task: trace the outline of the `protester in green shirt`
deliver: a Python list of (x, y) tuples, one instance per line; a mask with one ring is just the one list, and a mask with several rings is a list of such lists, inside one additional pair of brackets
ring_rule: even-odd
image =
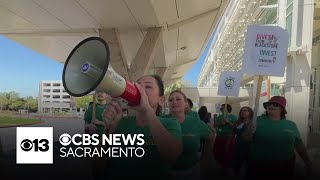
[[(105, 124), (103, 123), (103, 119), (102, 115), (104, 110), (108, 104), (108, 97), (110, 96), (103, 92), (96, 92), (94, 98), (97, 98), (93, 101), (97, 100), (97, 103), (91, 103), (86, 111), (84, 116), (85, 124), (85, 133), (92, 134), (98, 134), (101, 139), (102, 136), (105, 132)], [(106, 173), (102, 173), (101, 170), (102, 169), (106, 168), (106, 165), (104, 160), (96, 158), (92, 158), (91, 160), (92, 172), (94, 179), (104, 178)], [(95, 113), (93, 113), (93, 105), (95, 105)], [(95, 117), (93, 117), (93, 114), (95, 114)]]
[(251, 154), (250, 174), (253, 178), (264, 177), (276, 174), (280, 177), (290, 177), (294, 176), (295, 160), (295, 150), (302, 157), (307, 169), (307, 173), (311, 173), (311, 162), (307, 153), (306, 149), (300, 136), (299, 130), (294, 122), (286, 119), (286, 98), (279, 96), (274, 96), (267, 102), (263, 103), (263, 105), (266, 110), (266, 114), (258, 117), (256, 124), (256, 129), (252, 124), (251, 131), (254, 132), (252, 141)]
[[(180, 91), (173, 91), (169, 96), (169, 104), (170, 114), (166, 117), (173, 117), (177, 118), (181, 126), (182, 133), (183, 147), (183, 151), (176, 162), (173, 167), (173, 179), (180, 179), (187, 180), (200, 179), (200, 173), (199, 156), (198, 151), (200, 147), (200, 138), (205, 138), (206, 140), (205, 147), (203, 153), (202, 160), (208, 162), (210, 153), (213, 147), (213, 133), (209, 127), (202, 121), (196, 118), (189, 116), (185, 115), (185, 109), (187, 101), (185, 94)], [(202, 165), (207, 165), (207, 163), (203, 162)]]
[(185, 114), (189, 116), (200, 120), (200, 117), (198, 113), (192, 110), (193, 106), (193, 103), (191, 99), (187, 98), (187, 101), (185, 110)]
[(118, 103), (113, 101), (106, 109), (103, 116), (110, 121), (110, 126), (107, 128), (110, 133), (132, 134), (144, 134), (145, 145), (141, 145), (145, 151), (145, 155), (139, 158), (137, 157), (129, 158), (125, 157), (117, 158), (111, 158), (110, 167), (110, 179), (169, 179), (169, 169), (171, 164), (173, 164), (182, 152), (181, 131), (181, 127), (176, 119), (158, 117), (159, 113), (159, 107), (164, 103), (164, 88), (163, 83), (160, 77), (155, 75), (150, 75), (142, 77), (137, 81), (139, 82), (135, 84), (141, 94), (140, 105), (131, 108), (137, 111), (135, 116), (122, 117), (122, 110)]
[(95, 96), (98, 102), (95, 105), (95, 116), (93, 119), (93, 104), (90, 105), (86, 111), (84, 115), (85, 125), (85, 130), (86, 132), (91, 134), (96, 133), (100, 135), (104, 134), (105, 130), (105, 126), (103, 122), (102, 114), (108, 103), (107, 103), (109, 95), (103, 92), (96, 92), (96, 94)]
[(232, 110), (231, 104), (227, 104), (226, 111), (225, 108), (225, 104), (222, 104), (220, 109), (222, 113), (221, 115), (220, 115), (215, 119), (214, 126), (216, 129), (217, 133), (214, 146), (214, 157), (217, 162), (222, 166), (224, 172), (222, 173), (228, 173), (229, 169), (231, 167), (234, 150), (234, 138), (235, 134), (234, 129), (234, 125), (237, 120), (237, 118), (235, 115), (231, 114)]

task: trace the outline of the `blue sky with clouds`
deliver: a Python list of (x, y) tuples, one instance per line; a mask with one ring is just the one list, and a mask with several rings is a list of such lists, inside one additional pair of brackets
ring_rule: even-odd
[[(32, 50), (20, 44), (5, 37), (0, 35), (0, 60), (1, 64), (0, 77), (0, 92), (4, 92), (15, 91), (19, 93), (21, 97), (31, 96), (35, 97), (38, 96), (39, 90), (39, 82), (42, 80), (58, 80), (62, 79), (63, 64), (60, 63), (43, 55)], [(208, 51), (208, 46), (199, 59), (194, 65), (186, 74), (183, 79), (189, 80), (196, 86), (198, 77), (204, 60)]]

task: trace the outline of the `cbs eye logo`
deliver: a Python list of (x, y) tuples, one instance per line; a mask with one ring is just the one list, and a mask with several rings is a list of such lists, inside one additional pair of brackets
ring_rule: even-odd
[(66, 146), (68, 146), (71, 142), (71, 136), (69, 134), (65, 133), (61, 135), (59, 139), (59, 140), (61, 144), (61, 145)]
[(23, 151), (28, 152), (32, 150), (33, 148), (34, 152), (42, 151), (40, 152), (45, 152), (49, 150), (49, 140), (45, 139), (34, 139), (33, 141), (29, 139), (25, 139), (21, 141), (20, 146)]

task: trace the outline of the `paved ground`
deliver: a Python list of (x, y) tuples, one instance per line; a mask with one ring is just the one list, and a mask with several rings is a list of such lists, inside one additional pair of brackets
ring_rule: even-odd
[[(71, 135), (77, 133), (84, 133), (84, 128), (83, 130), (84, 125), (84, 121), (80, 119), (66, 119), (68, 120), (49, 117), (45, 118), (41, 118), (46, 122), (43, 123), (32, 125), (32, 127), (53, 127), (54, 131), (54, 141), (58, 141), (60, 135), (64, 133), (67, 133)], [(3, 150), (4, 152), (9, 151), (15, 148), (16, 131), (16, 127), (12, 127), (8, 128), (0, 128), (0, 137), (2, 142)]]

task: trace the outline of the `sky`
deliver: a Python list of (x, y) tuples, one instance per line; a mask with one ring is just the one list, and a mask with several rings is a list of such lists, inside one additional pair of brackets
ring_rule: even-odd
[[(38, 96), (39, 90), (39, 84), (41, 80), (61, 80), (62, 78), (63, 64), (58, 62), (43, 55), (12, 40), (0, 35), (0, 60), (1, 64), (0, 77), (0, 92), (7, 92), (14, 91), (19, 93), (20, 97), (24, 97), (31, 96), (35, 98)], [(200, 72), (209, 47), (208, 46), (196, 63), (188, 71), (183, 78), (184, 79), (192, 82), (193, 86), (197, 86), (197, 80)], [(213, 40), (211, 38), (210, 42)]]
[(1, 64), (0, 77), (0, 92), (5, 92), (14, 91), (19, 93), (20, 97), (26, 97), (28, 96), (37, 97), (39, 92), (39, 84), (41, 80), (61, 80), (62, 76), (63, 64), (56, 61), (45, 56), (3, 36), (0, 36), (0, 60)]
[(201, 69), (205, 59), (206, 59), (210, 46), (211, 42), (212, 43), (213, 38), (212, 36), (208, 43), (206, 48), (203, 53), (202, 53), (197, 61), (187, 72), (183, 78), (184, 79), (192, 82), (193, 86), (196, 87), (197, 85), (197, 81), (200, 74)]

